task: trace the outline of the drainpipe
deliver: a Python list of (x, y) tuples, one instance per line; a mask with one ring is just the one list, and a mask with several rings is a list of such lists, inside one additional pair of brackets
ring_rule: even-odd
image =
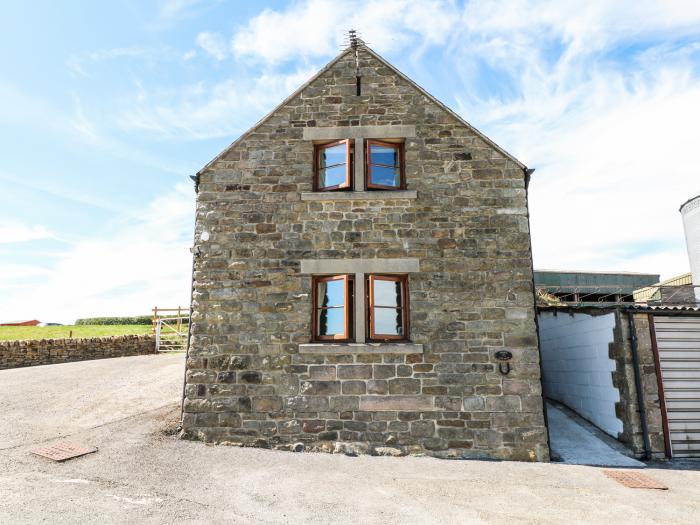
[(639, 364), (637, 338), (636, 333), (636, 329), (633, 312), (627, 312), (628, 316), (628, 323), (630, 335), (631, 349), (632, 358), (635, 380), (635, 384), (641, 424), (642, 428), (644, 445), (644, 460), (651, 460), (651, 446), (646, 415), (643, 387)]
[[(191, 276), (191, 289), (189, 309), (188, 329), (186, 349), (186, 359), (185, 368), (183, 376), (183, 382), (181, 402), (180, 430), (182, 430), (184, 413), (184, 403), (186, 388), (187, 363), (189, 355), (192, 325), (192, 308), (194, 289), (194, 281), (195, 265), (198, 254), (193, 251), (193, 258)], [(196, 175), (190, 176), (194, 183), (194, 187), (196, 196), (195, 203), (195, 211), (198, 198), (199, 183), (200, 179), (200, 175), (198, 172)], [(196, 246), (196, 219), (195, 221), (195, 230), (193, 234), (193, 246)]]

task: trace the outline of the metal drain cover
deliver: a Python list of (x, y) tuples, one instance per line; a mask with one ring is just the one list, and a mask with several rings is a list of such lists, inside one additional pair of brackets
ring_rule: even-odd
[(604, 474), (608, 477), (629, 488), (642, 488), (653, 489), (668, 490), (668, 486), (642, 473), (634, 471), (608, 470), (603, 470)]
[(34, 454), (48, 458), (58, 462), (63, 461), (95, 452), (99, 449), (95, 447), (91, 447), (76, 443), (64, 441), (59, 441), (49, 445), (38, 448), (31, 451)]

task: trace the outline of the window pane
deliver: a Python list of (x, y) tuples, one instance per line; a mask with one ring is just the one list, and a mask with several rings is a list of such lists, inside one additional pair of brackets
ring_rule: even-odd
[(319, 170), (319, 184), (321, 188), (336, 186), (346, 183), (347, 171), (346, 165), (341, 165)]
[(371, 166), (371, 183), (384, 186), (399, 187), (400, 185), (400, 169), (380, 166)]
[(395, 281), (390, 281), (374, 279), (373, 281), (374, 285), (374, 305), (382, 306), (401, 307), (402, 305), (402, 287), (401, 282)]
[(345, 289), (343, 280), (334, 280), (332, 281), (324, 281), (318, 283), (317, 307), (325, 307), (344, 306), (345, 302)]
[(370, 164), (380, 164), (390, 166), (399, 166), (399, 149), (390, 147), (372, 144), (374, 145), (370, 145)]
[(318, 336), (344, 335), (345, 331), (345, 311), (344, 306), (340, 308), (324, 309), (317, 311)]
[(375, 335), (403, 335), (403, 331), (401, 310), (397, 309), (383, 308), (373, 308), (374, 330)]
[(347, 144), (337, 144), (339, 145), (321, 149), (319, 156), (319, 168), (323, 168), (337, 164), (346, 163), (347, 161)]

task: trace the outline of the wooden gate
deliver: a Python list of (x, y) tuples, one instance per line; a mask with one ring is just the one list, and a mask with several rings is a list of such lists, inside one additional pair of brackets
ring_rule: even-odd
[(152, 331), (156, 338), (156, 351), (161, 352), (182, 351), (186, 350), (189, 325), (189, 309), (180, 307), (173, 309), (160, 308), (156, 307), (153, 310)]

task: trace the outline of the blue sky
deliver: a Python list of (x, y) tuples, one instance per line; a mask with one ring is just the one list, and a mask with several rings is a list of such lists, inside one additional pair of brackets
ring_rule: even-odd
[(154, 306), (187, 304), (194, 197), (189, 177), (340, 51), (345, 30), (355, 26), (375, 50), (529, 166), (537, 168), (531, 187), (533, 246), (536, 267), (657, 272), (667, 277), (688, 270), (678, 205), (700, 191), (700, 171), (696, 157), (700, 101), (700, 4), (696, 2), (547, 2), (351, 1), (241, 2), (181, 0), (156, 2), (134, 1), (15, 2), (4, 5), (0, 25), (0, 184), (0, 319), (36, 317), (46, 321), (68, 321), (81, 316), (142, 313)]

